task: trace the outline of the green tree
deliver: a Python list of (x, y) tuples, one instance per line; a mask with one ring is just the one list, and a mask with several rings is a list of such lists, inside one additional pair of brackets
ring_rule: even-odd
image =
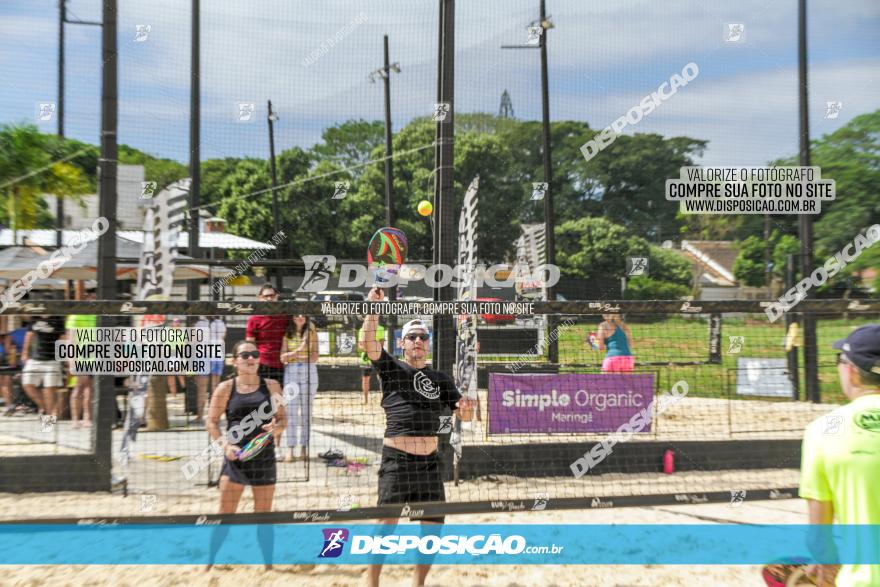
[(625, 295), (627, 299), (676, 299), (689, 294), (693, 280), (691, 264), (676, 252), (651, 245), (643, 238), (632, 235), (628, 229), (602, 218), (583, 218), (563, 223), (556, 231), (557, 261), (563, 276), (599, 281), (626, 277), (627, 257), (645, 257), (649, 258), (648, 275), (628, 278)]
[[(225, 178), (219, 187), (218, 214), (226, 220), (230, 232), (261, 241), (269, 240), (273, 234), (273, 220), (271, 203), (270, 182), (266, 161), (254, 159), (244, 159), (237, 164), (233, 172)], [(262, 191), (257, 195), (253, 194)]]
[[(835, 180), (836, 200), (822, 202), (822, 212), (814, 222), (815, 259), (818, 266), (852, 240), (857, 232), (861, 231), (880, 220), (880, 160), (880, 109), (854, 118), (844, 126), (831, 133), (811, 142), (811, 165), (821, 167), (822, 178)], [(786, 250), (797, 254), (800, 245), (795, 236), (798, 229), (796, 215), (772, 217), (775, 229), (790, 236)], [(849, 280), (851, 271), (880, 266), (872, 254), (863, 253), (864, 260), (850, 265), (831, 280), (829, 287), (837, 280)], [(757, 238), (763, 238), (762, 217), (755, 215), (744, 221), (745, 230)], [(793, 156), (772, 162), (773, 165), (798, 165), (797, 157)], [(784, 257), (778, 258), (774, 252), (774, 272), (784, 273)]]
[(795, 237), (789, 234), (784, 234), (780, 231), (774, 231), (771, 235), (771, 240), (773, 244), (772, 261), (772, 275), (779, 279), (784, 280), (787, 269), (788, 256), (792, 254), (797, 255), (800, 251), (800, 241)]
[(157, 185), (157, 192), (178, 180), (189, 177), (188, 167), (174, 160), (155, 157), (123, 144), (119, 148), (119, 162), (123, 164), (144, 166), (144, 176), (146, 181), (155, 181)]
[(679, 299), (690, 294), (690, 288), (684, 285), (663, 281), (649, 277), (641, 276), (637, 276), (627, 280), (626, 289), (624, 293), (624, 298), (630, 300), (670, 300)]
[[(519, 233), (519, 214), (524, 202), (529, 196), (515, 180), (510, 177), (513, 160), (511, 150), (500, 135), (474, 132), (461, 132), (456, 139), (454, 186), (454, 220), (456, 224), (467, 187), (476, 175), (480, 176), (478, 242), (478, 252), (481, 259), (495, 262), (512, 258), (514, 242)], [(418, 215), (417, 206), (422, 199), (433, 202), (434, 184), (434, 151), (432, 147), (436, 125), (427, 118), (413, 120), (394, 136), (393, 146), (395, 154), (394, 179), (395, 224), (408, 235), (410, 259), (432, 259), (432, 219)], [(335, 203), (337, 221), (332, 229), (335, 234), (344, 229), (336, 246), (348, 251), (346, 242), (354, 243), (356, 259), (364, 256), (363, 250), (374, 231), (385, 224), (384, 165), (379, 161), (366, 167), (361, 177), (351, 177), (352, 187), (346, 199)], [(384, 151), (383, 146), (377, 146), (371, 159), (380, 159)]]
[[(657, 134), (620, 135), (611, 145), (580, 167), (583, 171), (576, 175), (576, 179), (589, 193), (589, 204), (585, 210), (592, 215), (600, 215), (656, 242), (678, 235), (683, 220), (678, 217), (678, 207), (665, 199), (665, 179), (679, 177), (681, 167), (694, 165), (693, 158), (702, 154), (707, 142), (686, 137), (665, 138)], [(583, 214), (582, 209), (575, 208), (576, 213)], [(593, 136), (585, 136), (584, 143)]]
[(733, 265), (733, 272), (734, 276), (740, 284), (753, 287), (759, 287), (765, 285), (766, 280), (764, 259), (765, 251), (765, 243), (762, 239), (755, 236), (750, 236), (739, 243), (739, 250)]
[[(733, 265), (734, 277), (743, 285), (754, 287), (762, 287), (766, 285), (765, 265), (766, 243), (763, 237), (749, 236), (738, 243), (738, 253)], [(770, 237), (771, 249), (771, 277), (784, 280), (786, 271), (788, 254), (799, 254), (800, 242), (795, 237), (778, 230), (773, 230)]]
[[(325, 130), (322, 134), (322, 142), (313, 147), (312, 152), (318, 160), (333, 163), (340, 167), (348, 167), (364, 164), (372, 158), (377, 147), (384, 146), (384, 123), (380, 121), (370, 121), (358, 120), (350, 120)], [(364, 166), (350, 170), (351, 176), (358, 177), (364, 172)], [(384, 151), (379, 156), (384, 157)]]
[(880, 109), (870, 113), (858, 116), (836, 131), (812, 143), (811, 165), (821, 167), (823, 179), (835, 179), (837, 197), (833, 202), (822, 202), (822, 215), (814, 226), (815, 242), (820, 253), (826, 257), (851, 242), (856, 233), (880, 221), (880, 129)]
[(681, 286), (687, 289), (691, 287), (693, 280), (693, 271), (691, 263), (675, 251), (655, 246), (650, 246), (649, 253), (649, 274), (652, 279), (667, 283)]
[(49, 218), (42, 194), (51, 194), (60, 198), (71, 197), (78, 202), (76, 197), (89, 191), (89, 181), (79, 168), (67, 162), (55, 162), (51, 155), (49, 136), (43, 134), (33, 125), (4, 125), (0, 130), (0, 198), (3, 204), (0, 213), (0, 222), (8, 224), (15, 230), (35, 228), (47, 225)]
[(557, 251), (556, 256), (557, 264), (564, 275), (586, 279), (615, 276), (622, 277), (625, 272), (626, 258), (631, 251), (641, 249), (640, 245), (645, 244), (643, 250), (647, 250), (646, 244), (634, 240), (629, 230), (604, 218), (591, 217), (567, 221), (558, 226), (555, 234)]
[[(202, 162), (200, 167), (201, 173), (201, 179), (200, 194), (203, 203), (208, 204), (219, 203), (221, 190), (221, 186), (225, 179), (234, 172), (237, 166), (243, 159), (228, 157), (221, 159), (211, 159)], [(220, 209), (217, 207), (211, 207), (212, 211)]]

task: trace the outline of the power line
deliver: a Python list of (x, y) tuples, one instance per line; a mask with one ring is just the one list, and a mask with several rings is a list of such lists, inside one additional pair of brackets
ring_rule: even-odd
[[(296, 180), (285, 184), (278, 185), (275, 189), (278, 189), (302, 184), (347, 172), (351, 170), (377, 163), (383, 162), (389, 157), (383, 157), (372, 160), (315, 176)], [(191, 211), (196, 211), (203, 208), (216, 207), (225, 201), (234, 200), (239, 200), (272, 192), (273, 188), (270, 187), (245, 194), (223, 198), (219, 201), (205, 204), (189, 209)], [(391, 159), (435, 147), (436, 142), (433, 142), (429, 144), (392, 155)]]

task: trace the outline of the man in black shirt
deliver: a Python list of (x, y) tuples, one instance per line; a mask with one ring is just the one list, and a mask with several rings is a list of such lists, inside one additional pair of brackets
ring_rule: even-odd
[[(413, 320), (403, 326), (401, 343), (405, 361), (396, 359), (387, 353), (375, 336), (378, 315), (367, 315), (364, 324), (364, 348), (379, 376), (382, 394), (381, 404), (387, 415), (379, 477), (378, 505), (402, 504), (401, 516), (426, 523), (443, 524), (444, 517), (427, 518), (416, 515), (409, 516), (411, 503), (446, 501), (438, 449), (438, 433), (441, 428), (448, 428), (448, 423), (443, 423), (450, 411), (457, 417), (457, 404), (462, 397), (448, 374), (425, 367), (429, 346), (429, 329), (421, 320)], [(423, 585), (431, 565), (416, 565), (412, 585)], [(369, 567), (369, 585), (378, 587), (381, 565), (375, 564)], [(379, 288), (374, 288), (368, 295), (369, 301), (382, 301), (385, 293)], [(379, 521), (384, 524), (396, 524), (399, 518), (387, 518)]]
[[(55, 360), (55, 342), (66, 338), (65, 322), (63, 317), (57, 316), (41, 316), (32, 322), (25, 337), (22, 352), (22, 360), (24, 367), (22, 374), (22, 382), (25, 392), (37, 405), (41, 414), (59, 417), (59, 411), (55, 404), (55, 391), (64, 385), (62, 371), (60, 362)], [(36, 337), (36, 351), (33, 358), (30, 357), (31, 344)], [(42, 386), (42, 397), (36, 388)]]

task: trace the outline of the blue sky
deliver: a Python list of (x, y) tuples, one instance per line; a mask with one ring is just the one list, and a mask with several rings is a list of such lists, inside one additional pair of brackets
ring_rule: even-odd
[[(749, 0), (734, 3), (692, 0), (670, 3), (621, 0), (546, 0), (556, 27), (549, 32), (551, 119), (583, 120), (598, 129), (608, 125), (689, 62), (698, 63), (701, 75), (628, 132), (651, 132), (709, 140), (702, 164), (757, 165), (797, 152), (797, 71), (796, 0)], [(271, 98), (280, 117), (275, 130), (278, 151), (294, 145), (309, 147), (319, 140), (322, 129), (350, 118), (382, 119), (382, 84), (370, 84), (366, 76), (382, 63), (382, 34), (390, 34), (392, 59), (404, 70), (391, 82), (395, 129), (417, 116), (429, 114), (436, 92), (436, 0), (324, 0), (320, 2), (211, 0), (202, 4), (203, 158), (268, 155), (265, 104)], [(188, 160), (189, 57), (190, 3), (184, 0), (127, 0), (120, 2), (120, 141), (156, 155)], [(811, 134), (815, 138), (839, 128), (855, 116), (880, 108), (880, 4), (874, 0), (813, 0), (809, 3), (810, 105)], [(499, 45), (525, 42), (527, 24), (537, 16), (537, 0), (461, 0), (457, 1), (456, 98), (458, 112), (497, 112), (502, 91), (509, 90), (517, 118), (540, 120), (539, 56), (537, 51), (502, 51)], [(34, 121), (37, 102), (56, 102), (58, 0), (3, 0), (0, 7), (0, 123)], [(67, 136), (98, 144), (100, 113), (100, 29), (69, 24), (67, 29)], [(70, 17), (100, 21), (100, 0), (69, 0)], [(744, 24), (744, 39), (734, 44), (723, 40), (727, 22)], [(311, 65), (302, 61), (338, 32), (339, 42)], [(257, 109), (253, 122), (238, 122), (240, 102), (255, 102)], [(837, 119), (824, 118), (827, 101), (843, 102)], [(137, 24), (151, 25), (145, 42), (134, 42)], [(54, 133), (54, 121), (42, 126)]]

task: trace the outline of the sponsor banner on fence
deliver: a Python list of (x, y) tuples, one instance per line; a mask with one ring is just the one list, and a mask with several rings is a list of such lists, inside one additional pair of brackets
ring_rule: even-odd
[[(489, 434), (538, 433), (592, 433), (613, 432), (651, 404), (654, 398), (654, 374), (514, 374), (490, 373), (488, 393)], [(649, 421), (641, 432), (651, 432), (651, 426)]]
[[(220, 564), (435, 564), (742, 564), (759, 565), (784, 557), (797, 557), (822, 563), (880, 564), (880, 526), (809, 525), (670, 525), (548, 525), (528, 524), (506, 525), (444, 525), (429, 529), (418, 525), (351, 525), (329, 526), (316, 524), (232, 525), (217, 526), (215, 520), (201, 519), (194, 525), (152, 525), (118, 526), (110, 519), (84, 519), (80, 525), (8, 525), (0, 527), (4, 548), (0, 550), (0, 565), (43, 564), (206, 564), (213, 551), (213, 562)], [(263, 551), (266, 543), (273, 545), (271, 550)]]

